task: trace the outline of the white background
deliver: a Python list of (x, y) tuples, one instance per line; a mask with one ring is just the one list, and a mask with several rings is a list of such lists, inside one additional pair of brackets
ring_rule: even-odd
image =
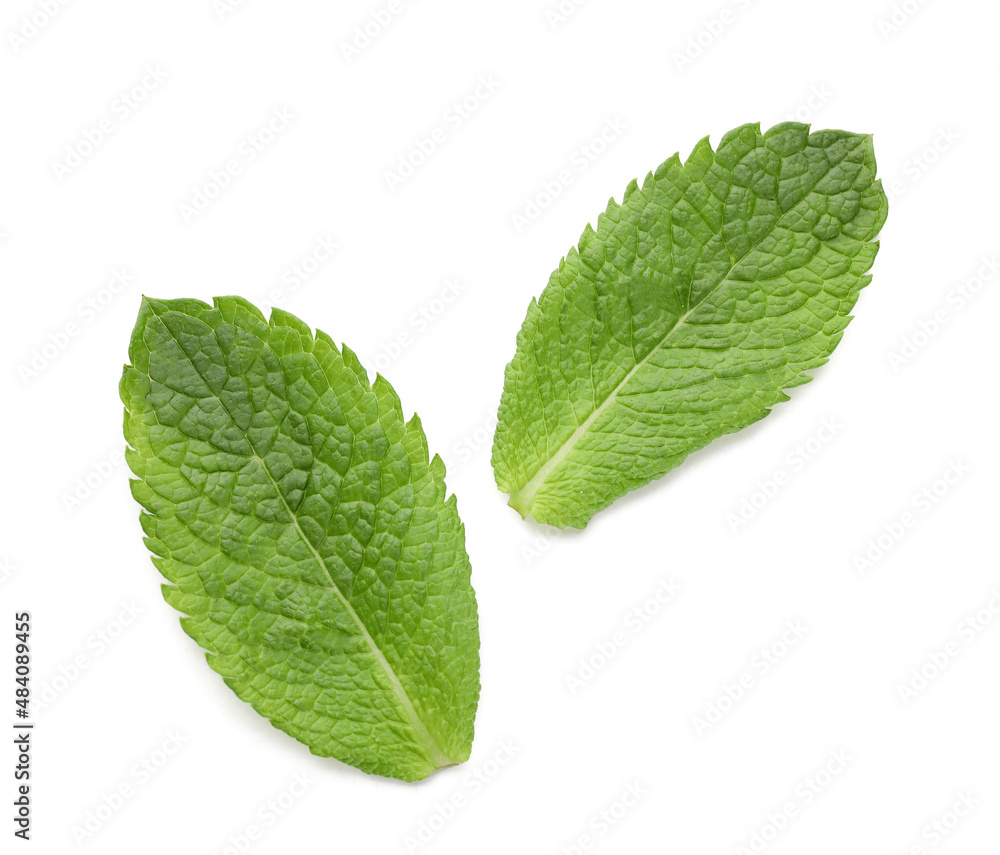
[[(38, 852), (130, 852), (573, 853), (762, 851), (777, 853), (995, 853), (1000, 833), (1000, 574), (995, 559), (997, 452), (993, 376), (997, 317), (996, 6), (984, 3), (751, 0), (590, 0), (577, 6), (533, 3), (401, 2), (387, 27), (348, 58), (344, 48), (386, 3), (348, 2), (69, 2), (46, 22), (41, 0), (8, 0), (0, 17), (3, 136), (0, 162), (4, 487), (0, 498), (3, 624), (19, 609), (32, 611), (35, 683), (34, 846)], [(242, 704), (211, 670), (161, 598), (127, 487), (117, 383), (141, 293), (163, 298), (238, 293), (259, 304), (271, 301), (345, 342), (389, 378), (447, 463), (467, 532), (481, 614), (483, 689), (471, 761), (410, 786), (316, 758)], [(560, 534), (520, 520), (493, 485), (488, 450), (505, 367), (528, 302), (606, 201), (668, 157), (744, 122), (792, 119), (871, 134), (892, 206), (870, 284), (834, 358), (765, 421), (694, 456), (678, 471), (599, 514), (585, 532)], [(445, 139), (401, 185), (386, 179), (438, 127)], [(936, 841), (932, 827), (964, 796), (978, 805)], [(275, 109), (292, 115), (285, 128), (250, 158)], [(234, 159), (241, 171), (216, 194), (212, 174)], [(908, 700), (899, 692), (924, 665), (933, 677)], [(572, 178), (553, 201), (537, 197), (566, 169)], [(781, 648), (784, 626), (797, 621), (806, 629), (793, 646)], [(670, 579), (683, 589), (665, 606), (653, 596)], [(2, 693), (2, 719), (13, 718), (13, 674)], [(4, 752), (4, 804), (13, 791), (11, 751)], [(625, 126), (609, 144), (593, 143), (609, 122)], [(215, 198), (199, 213), (184, 212), (206, 188)], [(627, 809), (615, 805), (631, 784), (643, 795)], [(745, 673), (752, 682), (736, 703), (725, 699)], [(334, 239), (340, 248), (317, 259), (318, 239)], [(952, 644), (940, 675), (927, 660)], [(451, 106), (469, 96), (474, 107), (464, 120)], [(459, 284), (450, 306), (439, 301), (449, 279)], [(174, 734), (181, 744), (169, 757), (156, 753)], [(759, 653), (774, 646), (766, 674)], [(295, 283), (293, 264), (312, 270)]]

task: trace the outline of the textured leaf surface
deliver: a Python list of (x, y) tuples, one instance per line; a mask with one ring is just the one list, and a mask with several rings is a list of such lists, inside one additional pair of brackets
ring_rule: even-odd
[(552, 525), (584, 527), (592, 515), (629, 491), (660, 477), (715, 438), (737, 431), (768, 414), (772, 405), (787, 398), (782, 390), (808, 381), (807, 371), (824, 363), (840, 340), (878, 248), (874, 240), (886, 218), (887, 200), (878, 181), (871, 137), (837, 130), (810, 133), (807, 125), (785, 123), (762, 134), (758, 125), (745, 125), (726, 134), (715, 152), (704, 138), (684, 164), (675, 154), (639, 185), (629, 184), (621, 206), (613, 201), (558, 266), (539, 300), (531, 303), (506, 374), (493, 451), (495, 478), (516, 511)]
[(372, 773), (413, 780), (468, 758), (479, 691), (477, 611), (455, 496), (447, 498), (441, 459), (431, 460), (418, 418), (404, 422), (398, 397), (383, 377), (371, 383), (354, 354), (285, 312), (274, 310), (269, 322), (246, 300), (218, 297), (213, 308), (195, 300), (143, 300), (121, 383), (133, 493), (145, 510), (140, 516), (154, 563), (170, 583), (162, 587), (167, 602), (183, 613), (182, 628), (207, 650), (208, 663), (244, 701), (319, 755), (333, 757)]

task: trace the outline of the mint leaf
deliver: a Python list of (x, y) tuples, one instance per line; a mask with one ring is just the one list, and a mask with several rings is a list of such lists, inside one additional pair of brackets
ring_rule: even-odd
[(121, 385), (133, 494), (145, 510), (140, 518), (154, 562), (169, 583), (163, 586), (164, 599), (182, 613), (182, 628), (208, 651), (207, 660), (241, 699), (318, 755), (336, 758), (366, 771), (412, 781), (469, 758), (479, 691), (477, 610), (455, 497), (447, 498), (441, 458), (429, 460), (426, 440), (417, 416), (404, 423), (398, 396), (380, 375), (373, 384), (353, 353), (285, 312), (274, 310), (269, 323), (257, 309), (241, 298), (225, 297), (210, 306), (194, 300), (142, 300)]
[(782, 390), (810, 380), (806, 372), (824, 363), (839, 342), (878, 248), (874, 240), (886, 218), (887, 202), (876, 173), (871, 136), (829, 130), (810, 133), (807, 125), (786, 122), (762, 134), (758, 125), (745, 125), (726, 134), (715, 152), (704, 138), (684, 164), (675, 154), (639, 185), (631, 182), (620, 205), (613, 202), (560, 263), (539, 300), (532, 301), (517, 340), (517, 352), (507, 368), (493, 451), (495, 479), (520, 514), (560, 527), (584, 527), (592, 515), (626, 493), (664, 475), (713, 439), (739, 430), (768, 414), (772, 405), (788, 398)]

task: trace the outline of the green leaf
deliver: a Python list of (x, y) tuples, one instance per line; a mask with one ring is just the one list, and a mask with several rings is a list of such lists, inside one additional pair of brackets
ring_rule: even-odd
[(154, 563), (169, 582), (162, 588), (166, 601), (183, 614), (182, 628), (206, 650), (208, 663), (244, 701), (316, 754), (335, 758), (369, 772), (413, 781), (469, 758), (479, 691), (478, 619), (464, 537), (454, 495), (446, 499), (445, 468), (438, 456), (429, 461), (426, 440), (417, 416), (405, 423), (397, 394), (380, 375), (373, 384), (353, 353), (284, 311), (273, 310), (270, 321), (241, 298), (225, 297), (209, 305), (196, 301), (143, 299), (120, 387), (134, 496), (145, 510), (140, 516)]
[(613, 201), (560, 263), (539, 300), (530, 304), (505, 381), (493, 451), (495, 479), (520, 514), (560, 527), (584, 527), (592, 515), (626, 493), (664, 475), (713, 439), (739, 430), (768, 414), (774, 403), (788, 399), (783, 390), (811, 379), (806, 372), (824, 363), (839, 342), (878, 249), (874, 239), (886, 219), (887, 201), (878, 180), (871, 136), (831, 130), (810, 133), (807, 125), (784, 123), (762, 134), (758, 125), (745, 125), (726, 134), (715, 152), (704, 138), (684, 164), (675, 154), (639, 185), (632, 181), (620, 206)]

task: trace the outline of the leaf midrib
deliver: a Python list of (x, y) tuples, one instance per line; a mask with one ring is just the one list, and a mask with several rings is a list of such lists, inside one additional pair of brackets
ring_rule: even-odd
[(235, 417), (220, 396), (214, 393), (207, 379), (188, 355), (177, 338), (150, 301), (149, 305), (153, 315), (159, 319), (185, 358), (204, 383), (206, 388), (227, 414), (235, 427), (244, 438), (252, 452), (252, 459), (256, 461), (272, 485), (299, 537), (329, 581), (332, 589), (346, 612), (358, 628), (373, 657), (383, 670), (399, 703), (410, 722), (413, 729), (436, 768), (452, 765), (456, 762), (446, 754), (420, 717), (399, 678), (361, 619), (334, 581), (323, 559), (305, 534), (265, 461), (258, 454), (249, 436), (239, 425)]

